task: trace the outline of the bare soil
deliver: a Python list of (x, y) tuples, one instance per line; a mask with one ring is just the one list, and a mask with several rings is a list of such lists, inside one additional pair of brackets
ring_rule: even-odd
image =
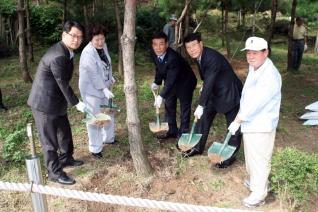
[[(182, 158), (182, 154), (174, 147), (177, 140), (171, 139), (159, 143), (154, 133), (151, 142), (145, 143), (146, 153), (154, 169), (154, 176), (147, 178), (137, 176), (129, 149), (127, 128), (125, 122), (125, 109), (116, 118), (116, 139), (120, 141), (119, 145), (113, 145), (105, 144), (103, 152), (104, 158), (98, 159), (92, 156), (88, 150), (88, 141), (84, 124), (80, 121), (83, 116), (73, 112), (68, 118), (73, 121), (72, 129), (74, 136), (74, 142), (75, 150), (74, 157), (85, 162), (83, 166), (75, 168), (66, 168), (65, 170), (69, 177), (76, 179), (77, 183), (72, 186), (65, 186), (52, 182), (45, 178), (45, 184), (50, 186), (107, 194), (162, 201), (247, 210), (251, 210), (241, 205), (241, 200), (249, 195), (251, 191), (243, 185), (243, 180), (248, 178), (245, 168), (243, 152), (239, 153), (237, 160), (233, 165), (225, 169), (217, 169), (207, 155), (207, 151), (214, 141), (223, 142), (226, 134), (226, 128), (216, 126), (225, 126), (225, 118), (221, 115), (217, 115), (216, 121), (222, 124), (212, 125), (204, 154), (190, 158)], [(279, 125), (276, 138), (276, 149), (280, 150), (287, 146), (292, 146), (309, 153), (317, 153), (318, 141), (318, 132), (317, 127), (304, 127), (298, 117), (305, 113), (305, 106), (318, 100), (318, 98), (304, 93), (304, 88), (318, 88), (318, 77), (314, 74), (303, 75), (291, 74), (283, 74), (283, 99)], [(159, 210), (113, 204), (109, 204), (62, 198), (55, 196), (47, 196), (49, 211), (89, 211), (112, 212), (149, 211), (165, 211)], [(29, 195), (25, 193), (3, 191), (4, 198), (0, 198), (0, 206), (5, 211), (31, 211)], [(275, 197), (271, 191), (266, 199), (266, 204), (252, 210), (267, 211), (288, 211), (288, 204)], [(246, 78), (248, 64), (244, 61), (232, 61), (232, 65), (240, 79), (244, 82)], [(314, 197), (310, 197), (308, 204), (298, 211), (317, 211), (318, 201)], [(138, 73), (142, 79), (151, 81), (154, 75), (154, 70), (147, 72), (143, 71)], [(145, 131), (149, 131), (148, 124), (149, 120), (142, 120), (143, 135), (146, 135)], [(74, 75), (73, 88), (77, 87), (78, 76)], [(126, 106), (124, 102), (116, 102), (123, 110)], [(10, 113), (4, 113), (5, 118), (10, 118)], [(83, 127), (83, 131), (77, 132), (77, 129)], [(197, 105), (193, 105), (193, 111)], [(26, 176), (23, 181), (27, 182)], [(141, 102), (140, 104), (151, 104)], [(197, 72), (196, 67), (192, 67)], [(7, 90), (2, 92), (11, 92)]]

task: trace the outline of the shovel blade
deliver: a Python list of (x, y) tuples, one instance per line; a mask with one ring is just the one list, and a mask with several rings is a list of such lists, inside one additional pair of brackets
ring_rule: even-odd
[(156, 122), (151, 122), (150, 124), (149, 122), (149, 127), (152, 132), (157, 133), (161, 131), (168, 131), (169, 129), (168, 123), (164, 122), (163, 122), (159, 124)]
[[(235, 147), (227, 145), (225, 145), (225, 147), (223, 143), (216, 142), (215, 141), (209, 149), (208, 152), (209, 157), (215, 155), (219, 155), (221, 160), (222, 161), (227, 159), (230, 158), (236, 149)], [(215, 162), (217, 161), (213, 161), (211, 162)], [(222, 151), (223, 146), (224, 148)]]
[(202, 136), (202, 134), (193, 134), (192, 137), (190, 135), (192, 134), (184, 133), (183, 133), (178, 142), (178, 144), (179, 148), (183, 151), (187, 151), (194, 147), (200, 140)]
[[(107, 115), (102, 113), (100, 113), (95, 115), (96, 118), (91, 118), (91, 117), (83, 119), (82, 121), (88, 124), (95, 125), (103, 126), (107, 125), (110, 121), (111, 120), (110, 116)], [(96, 121), (100, 121), (104, 123), (96, 124)]]

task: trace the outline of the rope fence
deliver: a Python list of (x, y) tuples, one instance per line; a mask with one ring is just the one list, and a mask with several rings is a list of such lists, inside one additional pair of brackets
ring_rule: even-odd
[[(32, 183), (30, 184), (14, 183), (4, 182), (0, 181), (0, 189), (3, 190), (21, 191), (26, 192), (30, 192), (56, 196), (77, 199), (89, 201), (100, 202), (114, 204), (130, 206), (134, 206), (172, 211), (189, 212), (246, 212), (247, 210), (231, 209), (220, 208), (207, 206), (200, 206), (189, 204), (184, 204), (168, 202), (136, 198), (121, 196), (117, 196), (102, 194), (73, 190), (53, 187), (47, 186), (37, 185)], [(255, 211), (249, 211), (250, 212), (257, 212)]]

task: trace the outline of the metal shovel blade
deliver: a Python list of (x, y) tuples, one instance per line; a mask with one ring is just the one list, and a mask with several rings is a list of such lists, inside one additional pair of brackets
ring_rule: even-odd
[(214, 163), (218, 163), (230, 158), (236, 149), (237, 148), (229, 145), (228, 146), (228, 142), (231, 136), (233, 135), (229, 131), (224, 142), (223, 143), (215, 142), (212, 144), (208, 151), (208, 155), (212, 162)]
[(178, 144), (179, 148), (183, 151), (187, 151), (194, 147), (200, 140), (202, 136), (202, 134), (194, 134), (194, 132), (198, 118), (196, 115), (191, 129), (191, 130), (190, 134), (184, 133), (181, 136), (178, 142)]
[(160, 116), (158, 112), (156, 115), (156, 117), (157, 121), (155, 122), (150, 122), (149, 125), (150, 130), (154, 133), (162, 132), (164, 131), (168, 131), (169, 129), (168, 123), (166, 122), (160, 122)]
[(110, 116), (109, 116), (105, 114), (101, 113), (94, 115), (86, 108), (85, 107), (84, 112), (89, 115), (89, 117), (82, 120), (84, 122), (88, 124), (100, 126), (104, 126), (109, 124), (111, 119)]

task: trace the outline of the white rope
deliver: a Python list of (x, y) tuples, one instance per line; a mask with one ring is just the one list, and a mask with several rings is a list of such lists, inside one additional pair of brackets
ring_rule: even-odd
[[(99, 202), (115, 204), (131, 206), (135, 206), (173, 211), (188, 212), (245, 212), (248, 210), (230, 209), (221, 208), (206, 206), (200, 206), (188, 204), (184, 204), (168, 202), (136, 198), (121, 196), (115, 196), (95, 193), (66, 189), (40, 185), (32, 184), (32, 192), (31, 189), (31, 184), (14, 183), (4, 182), (0, 181), (0, 189), (4, 190), (8, 190), (30, 192), (51, 195), (69, 198), (84, 200)], [(252, 210), (248, 212), (253, 212)]]

